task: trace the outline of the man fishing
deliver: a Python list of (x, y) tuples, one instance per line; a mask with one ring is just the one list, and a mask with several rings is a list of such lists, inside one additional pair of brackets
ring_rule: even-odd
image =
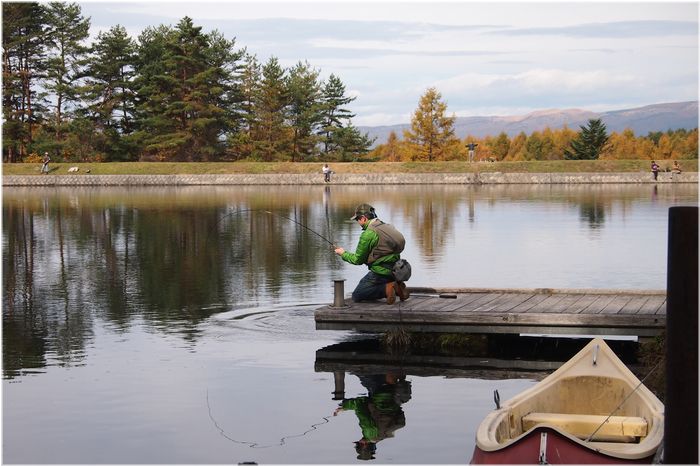
[(335, 251), (344, 261), (355, 265), (366, 264), (370, 270), (360, 281), (352, 294), (352, 300), (356, 302), (386, 298), (388, 304), (394, 304), (397, 294), (402, 302), (410, 297), (405, 283), (396, 280), (392, 272), (392, 267), (400, 258), (400, 252), (404, 250), (405, 240), (402, 234), (391, 225), (383, 222), (377, 218), (374, 207), (368, 204), (360, 204), (355, 210), (355, 214), (351, 219), (357, 221), (363, 230), (360, 236), (355, 253), (350, 252), (341, 247), (336, 248)]

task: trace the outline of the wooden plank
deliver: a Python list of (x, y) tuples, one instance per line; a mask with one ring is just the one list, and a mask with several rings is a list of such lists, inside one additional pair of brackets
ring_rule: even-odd
[(646, 295), (635, 295), (630, 300), (620, 311), (621, 314), (636, 314), (639, 310), (646, 302), (650, 297)]
[(629, 295), (618, 295), (603, 308), (600, 313), (603, 314), (616, 314), (620, 313), (621, 309), (633, 298)]
[[(492, 313), (448, 312), (414, 311), (404, 313), (401, 317), (404, 322), (447, 324), (510, 325), (587, 326), (597, 327), (604, 326), (637, 327), (651, 326), (655, 327), (664, 325), (665, 319), (652, 315), (641, 315), (619, 314), (612, 315), (586, 314), (516, 313)], [(377, 322), (397, 322), (399, 318), (399, 313), (392, 310), (360, 312), (341, 310), (318, 310), (315, 315), (316, 321)]]
[(563, 299), (564, 295), (555, 294), (547, 296), (547, 298), (529, 309), (525, 312), (535, 312), (537, 313), (542, 312), (546, 312), (552, 306), (558, 303)]
[(520, 304), (530, 297), (530, 294), (520, 293), (506, 293), (490, 302), (482, 305), (470, 312), (507, 312), (514, 307)]
[(439, 312), (454, 312), (484, 297), (483, 292), (478, 294), (466, 295), (458, 295), (458, 299), (441, 299), (442, 301), (446, 301), (447, 305), (441, 307)]
[(493, 301), (503, 295), (502, 293), (487, 293), (478, 299), (456, 309), (454, 312), (473, 312), (480, 307)]
[(609, 304), (615, 297), (617, 295), (599, 295), (592, 303), (582, 310), (582, 313), (587, 314), (597, 314), (601, 312), (603, 308)]
[(541, 312), (554, 313), (561, 313), (566, 312), (574, 306), (578, 301), (582, 299), (585, 295), (581, 294), (574, 294), (564, 293), (562, 295), (562, 299), (557, 302), (546, 309), (542, 309)]
[(511, 300), (500, 305), (495, 309), (499, 312), (505, 313), (512, 312), (513, 309), (525, 302), (532, 297), (532, 294), (524, 293), (518, 293), (513, 295)]
[(397, 297), (396, 302), (392, 305), (388, 305), (384, 299), (357, 303), (351, 303), (350, 308), (365, 311), (378, 311), (387, 310), (396, 307), (397, 312), (399, 304), (402, 311), (405, 311), (417, 309), (424, 310), (428, 309), (432, 306), (431, 301), (436, 298), (420, 297), (415, 297), (403, 302)]
[(580, 299), (575, 302), (570, 306), (562, 311), (562, 313), (571, 314), (579, 314), (592, 303), (597, 299), (598, 299), (600, 295), (592, 294), (584, 294)]
[(655, 315), (664, 316), (666, 316), (667, 305), (667, 301), (665, 299), (664, 302), (655, 313)]
[(525, 312), (529, 309), (547, 298), (549, 296), (546, 294), (534, 294), (520, 304), (512, 308), (509, 312), (514, 313)]
[(655, 314), (666, 301), (666, 295), (662, 296), (654, 296), (650, 297), (644, 305), (640, 309), (637, 314)]
[(627, 335), (643, 337), (654, 337), (661, 334), (665, 328), (665, 318), (659, 325), (651, 327), (640, 327), (570, 326), (562, 327), (546, 325), (496, 325), (456, 324), (439, 324), (433, 323), (425, 324), (415, 323), (411, 324), (385, 323), (374, 324), (340, 322), (316, 322), (316, 330), (341, 330), (364, 331), (378, 333), (395, 330), (399, 327), (411, 332), (455, 333), (476, 334), (520, 334), (524, 333), (531, 334), (556, 335)]
[(438, 298), (434, 298), (433, 309), (439, 312), (452, 312), (481, 299), (486, 295), (482, 293), (467, 295), (458, 294), (456, 299)]

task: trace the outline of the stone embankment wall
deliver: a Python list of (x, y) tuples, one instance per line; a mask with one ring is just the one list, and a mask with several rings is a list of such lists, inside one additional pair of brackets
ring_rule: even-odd
[[(638, 172), (632, 173), (511, 173), (485, 172), (483, 173), (432, 173), (412, 174), (408, 173), (386, 174), (334, 174), (331, 184), (352, 185), (450, 184), (600, 184), (639, 183), (698, 183), (698, 172), (688, 172), (680, 174), (660, 173), (656, 182), (651, 173)], [(325, 185), (322, 174), (256, 174), (164, 175), (107, 175), (71, 174), (69, 175), (10, 175), (1, 177), (3, 186), (99, 186), (196, 185)]]

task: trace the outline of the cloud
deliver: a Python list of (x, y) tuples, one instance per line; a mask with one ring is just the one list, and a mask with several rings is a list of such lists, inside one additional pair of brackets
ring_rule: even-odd
[(592, 23), (558, 27), (542, 27), (506, 29), (483, 32), (487, 34), (517, 36), (545, 36), (552, 35), (582, 38), (644, 38), (660, 36), (698, 36), (698, 23), (690, 21), (648, 20), (624, 21), (601, 23)]
[(585, 71), (570, 71), (555, 69), (535, 68), (520, 73), (503, 75), (491, 74), (466, 73), (452, 78), (436, 82), (436, 87), (444, 92), (472, 92), (483, 90), (516, 90), (520, 93), (527, 94), (554, 93), (589, 93), (601, 88), (623, 86), (629, 85), (635, 81), (634, 77), (630, 75), (623, 75), (603, 70)]

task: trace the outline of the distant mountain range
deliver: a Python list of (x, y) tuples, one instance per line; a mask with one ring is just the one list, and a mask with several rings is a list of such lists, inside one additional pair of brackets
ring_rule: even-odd
[[(457, 117), (455, 123), (455, 135), (461, 139), (469, 135), (478, 137), (495, 136), (503, 132), (512, 137), (522, 132), (529, 134), (535, 131), (540, 131), (547, 127), (558, 129), (565, 125), (575, 130), (587, 124), (589, 119), (601, 118), (605, 124), (608, 132), (620, 132), (627, 128), (632, 129), (637, 136), (644, 135), (654, 131), (666, 131), (670, 129), (693, 129), (698, 127), (698, 101), (655, 104), (637, 108), (604, 112), (600, 113), (577, 109), (554, 109), (537, 111), (519, 116), (491, 116)], [(361, 131), (377, 138), (374, 145), (385, 143), (390, 132), (394, 131), (399, 138), (403, 139), (403, 130), (410, 128), (408, 123), (388, 126), (371, 126), (357, 127)]]

